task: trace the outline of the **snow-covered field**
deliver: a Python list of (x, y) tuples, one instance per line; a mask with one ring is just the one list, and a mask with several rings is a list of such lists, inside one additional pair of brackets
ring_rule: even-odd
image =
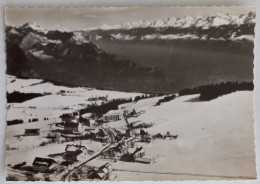
[[(92, 88), (77, 87), (73, 88), (71, 87), (57, 86), (49, 82), (45, 82), (39, 79), (19, 79), (14, 76), (7, 75), (7, 92), (11, 93), (15, 91), (18, 91), (22, 93), (50, 93), (50, 95), (39, 97), (26, 101), (22, 103), (17, 103), (7, 104), (11, 106), (10, 107), (7, 112), (7, 120), (21, 119), (28, 123), (28, 119), (32, 117), (39, 117), (42, 119), (47, 116), (50, 118), (58, 118), (61, 114), (65, 113), (70, 112), (84, 108), (89, 104), (93, 103), (92, 101), (88, 101), (89, 98), (102, 97), (107, 97), (108, 100), (114, 99), (125, 98), (133, 98), (137, 96), (142, 95), (141, 93), (130, 93), (114, 91), (92, 89)], [(103, 101), (100, 100), (95, 102), (99, 104)]]
[[(50, 130), (59, 129), (53, 124), (62, 121), (59, 117), (60, 115), (84, 108), (89, 104), (93, 103), (92, 101), (88, 101), (89, 98), (102, 97), (107, 97), (108, 100), (122, 98), (134, 98), (139, 95), (143, 95), (140, 93), (129, 93), (94, 89), (81, 87), (73, 88), (61, 86), (57, 86), (49, 82), (44, 82), (43, 80), (35, 79), (21, 79), (14, 76), (7, 75), (7, 92), (10, 93), (17, 91), (24, 93), (51, 93), (48, 95), (39, 97), (20, 103), (8, 103), (7, 106), (8, 106), (6, 119), (8, 120), (22, 119), (25, 123), (15, 125), (7, 126), (6, 132), (7, 130), (6, 143), (11, 148), (18, 148), (18, 150), (13, 150), (7, 151), (7, 163), (15, 164), (24, 161), (25, 153), (24, 149), (29, 149), (26, 153), (26, 157), (27, 163), (31, 163), (35, 156), (46, 156), (49, 154), (58, 152), (65, 149), (63, 144), (53, 144), (42, 147), (38, 147), (40, 143), (47, 140), (45, 137)], [(29, 128), (39, 128), (41, 131), (41, 136), (23, 136), (24, 130)], [(36, 118), (40, 121), (34, 122), (29, 122), (29, 119), (32, 119)], [(93, 144), (96, 149), (100, 149), (100, 145)], [(95, 103), (100, 103), (103, 101), (100, 100)], [(48, 118), (48, 120), (44, 120), (44, 118)]]
[[(130, 177), (138, 177), (138, 180), (153, 180), (156, 175), (141, 172), (158, 172), (160, 180), (167, 180), (167, 178), (186, 179), (195, 174), (197, 178), (205, 179), (217, 177), (221, 178), (232, 179), (248, 178), (252, 179), (256, 177), (253, 124), (253, 92), (243, 91), (245, 92), (237, 92), (223, 96), (208, 102), (191, 102), (190, 100), (197, 97), (195, 95), (179, 97), (169, 102), (163, 103), (159, 106), (152, 106), (143, 114), (138, 117), (139, 120), (146, 122), (153, 122), (154, 126), (146, 130), (152, 134), (161, 133), (165, 134), (168, 130), (172, 134), (180, 136), (175, 140), (154, 140), (149, 144), (143, 144), (147, 156), (155, 158), (155, 163), (150, 165), (135, 163), (127, 163), (127, 169), (125, 163), (119, 162), (113, 164), (113, 168), (121, 170), (140, 171), (127, 173), (125, 179), (122, 175), (123, 171), (116, 180), (124, 180)], [(171, 176), (161, 177), (162, 173), (169, 173)]]
[[(175, 180), (198, 179), (204, 180), (211, 179), (254, 179), (256, 175), (253, 122), (253, 91), (242, 91), (229, 94), (210, 101), (201, 102), (196, 100), (199, 95), (194, 95), (178, 97), (169, 102), (162, 103), (158, 106), (153, 106), (161, 97), (157, 97), (145, 99), (123, 105), (129, 108), (133, 108), (138, 112), (142, 111), (141, 116), (129, 118), (129, 122), (139, 121), (153, 124), (153, 126), (145, 130), (153, 135), (159, 133), (165, 134), (168, 130), (172, 135), (178, 135), (178, 139), (157, 139), (148, 144), (146, 143), (135, 143), (143, 146), (147, 157), (153, 158), (153, 163), (149, 165), (138, 163), (128, 163), (119, 161), (111, 163), (115, 172), (118, 176), (113, 180)], [(18, 150), (11, 150), (7, 151), (7, 164), (12, 164), (21, 162), (26, 160), (30, 164), (36, 156), (40, 156), (45, 157), (49, 154), (63, 152), (67, 143), (59, 144), (50, 144), (43, 147), (37, 147), (38, 144), (45, 139), (39, 136), (29, 137), (18, 136), (23, 134), (26, 128), (40, 128), (44, 136), (49, 130), (57, 128), (53, 123), (60, 121), (59, 116), (63, 113), (72, 111), (76, 109), (84, 108), (87, 104), (91, 103), (87, 98), (102, 96), (108, 96), (108, 99), (121, 98), (132, 98), (142, 94), (136, 93), (129, 93), (82, 88), (71, 88), (59, 86), (33, 79), (28, 80), (18, 79), (12, 76), (7, 76), (7, 89), (9, 93), (15, 90), (26, 93), (33, 92), (48, 92), (52, 94), (46, 96), (35, 98), (22, 103), (16, 103), (10, 104), (7, 114), (7, 120), (18, 119), (23, 119), (25, 123), (11, 126), (7, 126), (7, 144), (12, 147), (18, 147)], [(108, 127), (119, 128), (125, 128), (126, 124), (122, 119), (118, 121), (108, 123)], [(86, 141), (82, 143), (96, 151), (101, 149), (103, 145)], [(38, 122), (30, 123), (27, 120), (34, 117), (40, 118)], [(49, 120), (42, 120), (47, 116)], [(59, 93), (63, 89), (65, 93)], [(22, 151), (27, 147), (28, 151)]]

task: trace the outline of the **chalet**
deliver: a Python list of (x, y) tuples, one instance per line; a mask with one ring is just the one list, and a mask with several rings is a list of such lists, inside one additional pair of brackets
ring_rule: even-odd
[(75, 120), (69, 120), (65, 122), (64, 127), (64, 131), (68, 133), (80, 133), (84, 130), (82, 126), (82, 125), (78, 120), (74, 119)]
[(85, 146), (77, 145), (73, 145), (75, 144), (70, 145), (68, 144), (65, 149), (66, 155), (66, 160), (74, 161), (78, 161), (78, 159), (81, 155), (82, 156), (86, 155), (88, 150), (87, 149)]
[(102, 142), (106, 142), (108, 138), (107, 131), (106, 133), (103, 129), (99, 129), (93, 132), (95, 132), (95, 139), (98, 141)]
[(177, 139), (178, 137), (178, 135), (172, 135), (168, 130), (167, 132), (164, 136), (165, 140), (166, 138), (173, 139)]
[(116, 146), (112, 146), (114, 147), (111, 147), (102, 154), (104, 158), (109, 158), (111, 159), (120, 158), (121, 154), (122, 154), (122, 150), (118, 147)]
[(110, 174), (112, 171), (112, 165), (110, 163), (101, 161), (99, 160), (93, 160), (87, 163), (88, 167), (92, 168), (91, 169), (90, 173), (88, 177), (90, 178), (88, 179), (95, 179), (104, 180), (109, 178)]
[(82, 116), (80, 116), (79, 119), (80, 123), (81, 123), (86, 126), (90, 126), (90, 119), (89, 118), (85, 118)]
[(75, 119), (79, 119), (79, 112), (75, 111), (77, 112), (66, 113), (61, 115), (60, 117), (62, 120), (62, 122), (70, 121)]
[(104, 116), (103, 114), (103, 120), (106, 121), (116, 121), (120, 120), (122, 116), (120, 112), (117, 110), (112, 110), (108, 111)]
[(25, 129), (24, 135), (27, 136), (39, 136), (40, 134), (40, 129)]
[(143, 158), (141, 157), (145, 156), (145, 151), (143, 147), (141, 147), (143, 146), (131, 149), (128, 150), (130, 154), (132, 154), (136, 160), (137, 157), (138, 158)]
[(144, 151), (143, 147), (140, 147), (136, 148), (129, 148), (127, 153), (122, 155), (120, 159), (121, 160), (127, 162), (134, 162), (137, 158), (141, 158), (145, 155), (145, 151)]
[(156, 134), (151, 137), (154, 139), (164, 139), (164, 135), (160, 133)]
[(54, 171), (55, 167), (57, 166), (57, 162), (53, 159), (47, 158), (36, 157), (32, 165), (33, 165), (33, 170), (39, 172), (50, 172)]
[(119, 159), (122, 155), (123, 154), (127, 151), (127, 144), (123, 142), (119, 143), (116, 145), (112, 147), (111, 147), (103, 154), (104, 158), (109, 157), (110, 159), (115, 158)]

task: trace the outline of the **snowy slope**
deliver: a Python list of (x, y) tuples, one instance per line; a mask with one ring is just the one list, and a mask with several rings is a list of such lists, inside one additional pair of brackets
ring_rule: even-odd
[[(180, 136), (175, 140), (154, 140), (149, 144), (143, 144), (146, 152), (146, 156), (156, 158), (155, 163), (148, 167), (144, 164), (138, 164), (136, 163), (127, 165), (127, 170), (166, 173), (186, 173), (188, 177), (191, 174), (196, 174), (201, 175), (201, 178), (208, 175), (213, 177), (231, 177), (239, 179), (244, 177), (252, 179), (256, 177), (255, 162), (253, 120), (253, 92), (244, 91), (242, 92), (237, 92), (223, 96), (208, 102), (194, 102), (188, 101), (197, 97), (197, 95), (179, 97), (169, 102), (163, 103), (159, 106), (149, 106), (144, 114), (140, 115), (137, 119), (146, 122), (153, 122), (154, 126), (146, 130), (152, 134), (162, 133), (165, 134), (168, 130), (172, 134)], [(126, 169), (123, 163), (115, 163), (112, 168), (121, 169)], [(138, 173), (138, 178), (152, 177), (151, 175)], [(178, 176), (173, 175), (172, 178), (178, 179)], [(123, 179), (123, 176), (119, 178)], [(171, 178), (169, 175), (167, 178)], [(183, 177), (179, 176), (179, 179)]]

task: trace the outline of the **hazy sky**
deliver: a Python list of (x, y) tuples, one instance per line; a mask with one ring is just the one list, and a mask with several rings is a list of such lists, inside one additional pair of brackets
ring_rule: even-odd
[(6, 12), (5, 17), (7, 24), (16, 25), (22, 25), (27, 22), (37, 22), (41, 27), (46, 28), (52, 27), (58, 25), (58, 24), (62, 27), (73, 29), (83, 29), (93, 27), (99, 27), (104, 24), (113, 25), (121, 24), (125, 22), (133, 22), (139, 20), (153, 20), (171, 17), (173, 16), (177, 17), (181, 17), (189, 15), (192, 16), (202, 15), (203, 16), (208, 15), (212, 15), (218, 13), (240, 14), (244, 13), (248, 13), (250, 11), (255, 11), (255, 7), (237, 7), (233, 6), (231, 7), (162, 7), (158, 8), (154, 7), (124, 7), (94, 8), (87, 7), (73, 8), (14, 8), (10, 7), (6, 8)]

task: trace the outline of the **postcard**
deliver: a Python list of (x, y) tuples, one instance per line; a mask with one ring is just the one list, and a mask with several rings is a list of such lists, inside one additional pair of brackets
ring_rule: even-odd
[(190, 7), (149, 7), (9, 7), (5, 9), (6, 71), (7, 100), (6, 133), (6, 181), (13, 181), (133, 181), (221, 180), (255, 180), (257, 176), (255, 158), (253, 102), (253, 66), (254, 30), (256, 22), (256, 8), (246, 6)]

